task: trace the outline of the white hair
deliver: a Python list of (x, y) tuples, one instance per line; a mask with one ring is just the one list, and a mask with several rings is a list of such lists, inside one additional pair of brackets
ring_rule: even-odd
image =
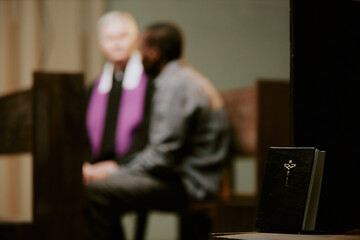
[(139, 33), (139, 30), (138, 25), (135, 19), (131, 14), (127, 12), (115, 11), (110, 11), (101, 16), (97, 23), (98, 35), (100, 38), (101, 34), (101, 30), (103, 26), (107, 23), (114, 21), (126, 21), (129, 25), (129, 31), (133, 34), (135, 38), (138, 37)]

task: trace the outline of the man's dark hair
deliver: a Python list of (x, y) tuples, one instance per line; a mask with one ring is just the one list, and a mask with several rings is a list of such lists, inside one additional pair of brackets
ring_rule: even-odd
[(160, 50), (165, 61), (169, 61), (173, 60), (178, 59), (182, 56), (183, 46), (183, 37), (180, 29), (175, 25), (171, 23), (162, 22), (153, 24), (146, 28), (147, 37), (146, 38), (146, 42), (149, 47), (157, 46)]

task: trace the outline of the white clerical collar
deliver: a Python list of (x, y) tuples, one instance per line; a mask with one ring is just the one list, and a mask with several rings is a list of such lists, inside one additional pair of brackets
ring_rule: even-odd
[[(140, 53), (136, 51), (136, 52), (133, 53), (128, 62), (125, 69), (123, 81), (123, 89), (125, 89), (129, 90), (134, 89), (139, 85), (143, 71), (143, 65), (142, 67), (141, 57)], [(102, 74), (100, 80), (98, 88), (98, 92), (102, 94), (107, 94), (105, 93), (111, 92), (110, 91), (112, 87), (112, 81), (114, 70), (114, 64), (110, 62), (105, 62)]]

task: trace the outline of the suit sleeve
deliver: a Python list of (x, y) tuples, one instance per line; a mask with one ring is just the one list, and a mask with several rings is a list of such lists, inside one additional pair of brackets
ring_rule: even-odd
[(190, 121), (189, 121), (195, 109), (194, 99), (190, 95), (188, 90), (181, 80), (177, 85), (168, 85), (164, 88), (158, 89), (153, 99), (153, 103), (152, 113), (150, 121), (149, 138), (149, 144), (131, 160), (127, 168), (131, 171), (136, 171), (152, 173), (163, 173), (174, 169), (176, 159), (176, 155), (182, 148), (188, 132)]

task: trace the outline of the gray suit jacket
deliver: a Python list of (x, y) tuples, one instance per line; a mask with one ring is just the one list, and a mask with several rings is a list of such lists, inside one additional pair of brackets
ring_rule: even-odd
[(155, 89), (152, 101), (152, 110), (150, 118), (149, 143), (146, 148), (135, 156), (127, 166), (129, 171), (137, 171), (146, 172), (157, 176), (166, 178), (175, 175), (180, 177), (190, 198), (194, 200), (203, 200), (213, 196), (217, 193), (222, 173), (222, 167), (228, 152), (229, 139), (228, 132), (228, 122), (222, 99), (210, 81), (185, 64), (179, 61), (171, 61), (166, 66), (154, 81)]

